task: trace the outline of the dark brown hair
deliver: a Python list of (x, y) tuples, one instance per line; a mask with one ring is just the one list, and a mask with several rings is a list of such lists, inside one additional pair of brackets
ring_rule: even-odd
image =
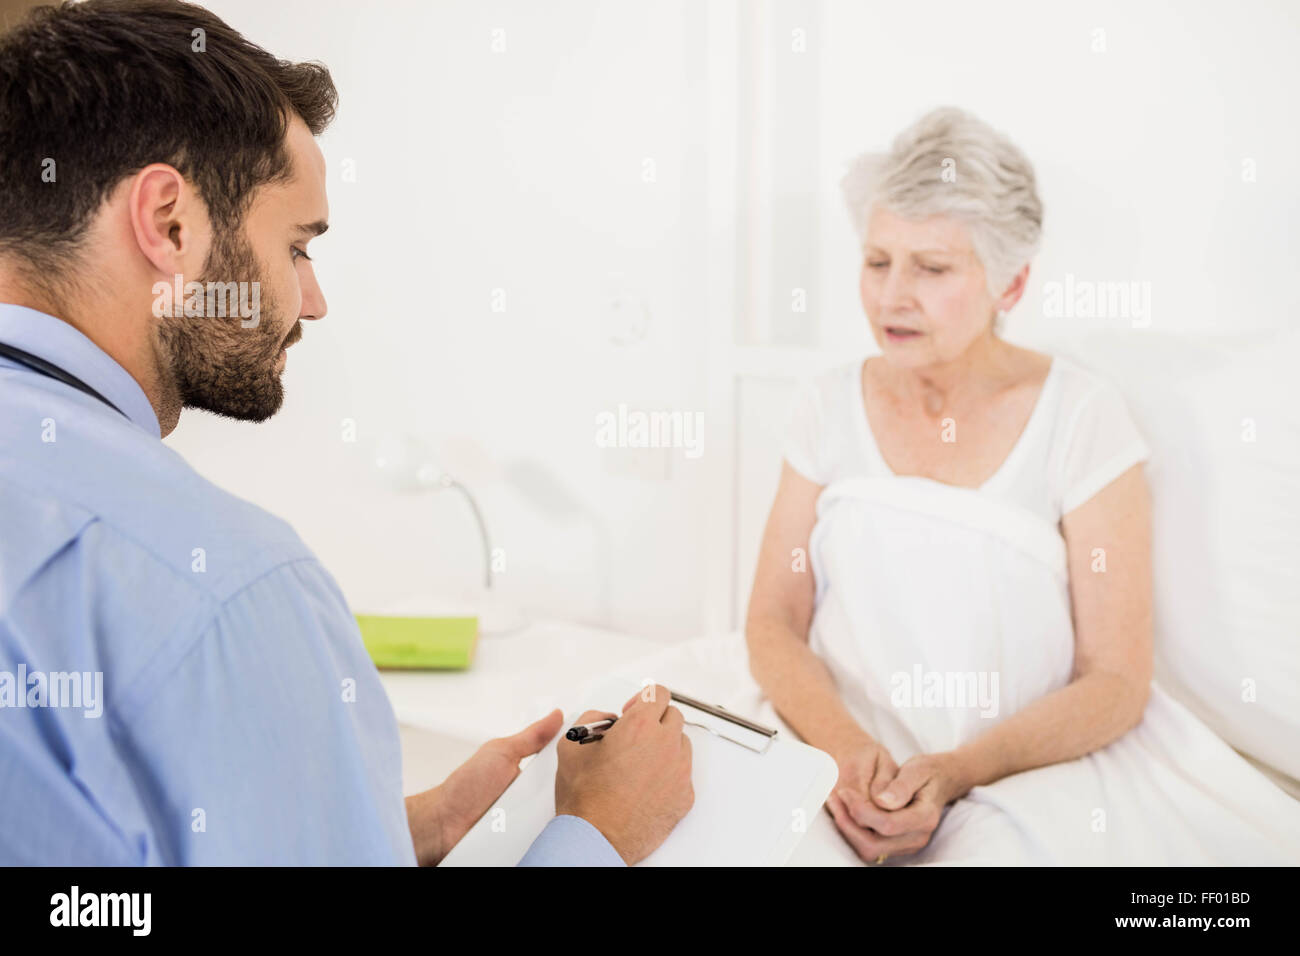
[(216, 226), (235, 228), (257, 187), (292, 174), (284, 141), (290, 115), (297, 114), (315, 135), (323, 131), (334, 116), (338, 96), (328, 70), (319, 63), (293, 63), (273, 57), (204, 8), (177, 0), (89, 0), (36, 9), (0, 39), (0, 248), (38, 276), (67, 266), (100, 204), (121, 180), (154, 161), (169, 163), (196, 185)]

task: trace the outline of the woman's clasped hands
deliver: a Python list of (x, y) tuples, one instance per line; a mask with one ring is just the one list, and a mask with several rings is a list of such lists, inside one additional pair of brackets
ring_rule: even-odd
[(833, 754), (840, 769), (839, 779), (826, 804), (840, 832), (863, 861), (881, 864), (891, 857), (913, 855), (926, 847), (940, 822), (944, 808), (963, 792), (957, 760), (953, 753), (918, 754), (899, 766), (883, 745), (864, 735)]

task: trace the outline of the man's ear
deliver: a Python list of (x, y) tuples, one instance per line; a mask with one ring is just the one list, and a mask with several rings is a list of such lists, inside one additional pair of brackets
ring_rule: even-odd
[(169, 277), (195, 269), (206, 224), (206, 212), (193, 189), (175, 168), (166, 164), (156, 163), (145, 167), (135, 174), (128, 195), (130, 221), (134, 237), (141, 252), (158, 272)]

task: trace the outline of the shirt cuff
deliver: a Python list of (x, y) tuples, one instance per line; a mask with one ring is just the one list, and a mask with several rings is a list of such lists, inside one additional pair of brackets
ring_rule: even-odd
[(571, 815), (559, 815), (552, 819), (533, 843), (518, 866), (574, 866), (591, 867), (626, 866), (625, 862), (599, 830), (582, 818)]

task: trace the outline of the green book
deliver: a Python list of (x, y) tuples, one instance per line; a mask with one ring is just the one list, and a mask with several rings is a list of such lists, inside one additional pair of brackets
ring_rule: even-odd
[(471, 666), (478, 633), (476, 617), (404, 617), (357, 614), (356, 618), (367, 650), (377, 667), (381, 669), (439, 669), (462, 670)]

